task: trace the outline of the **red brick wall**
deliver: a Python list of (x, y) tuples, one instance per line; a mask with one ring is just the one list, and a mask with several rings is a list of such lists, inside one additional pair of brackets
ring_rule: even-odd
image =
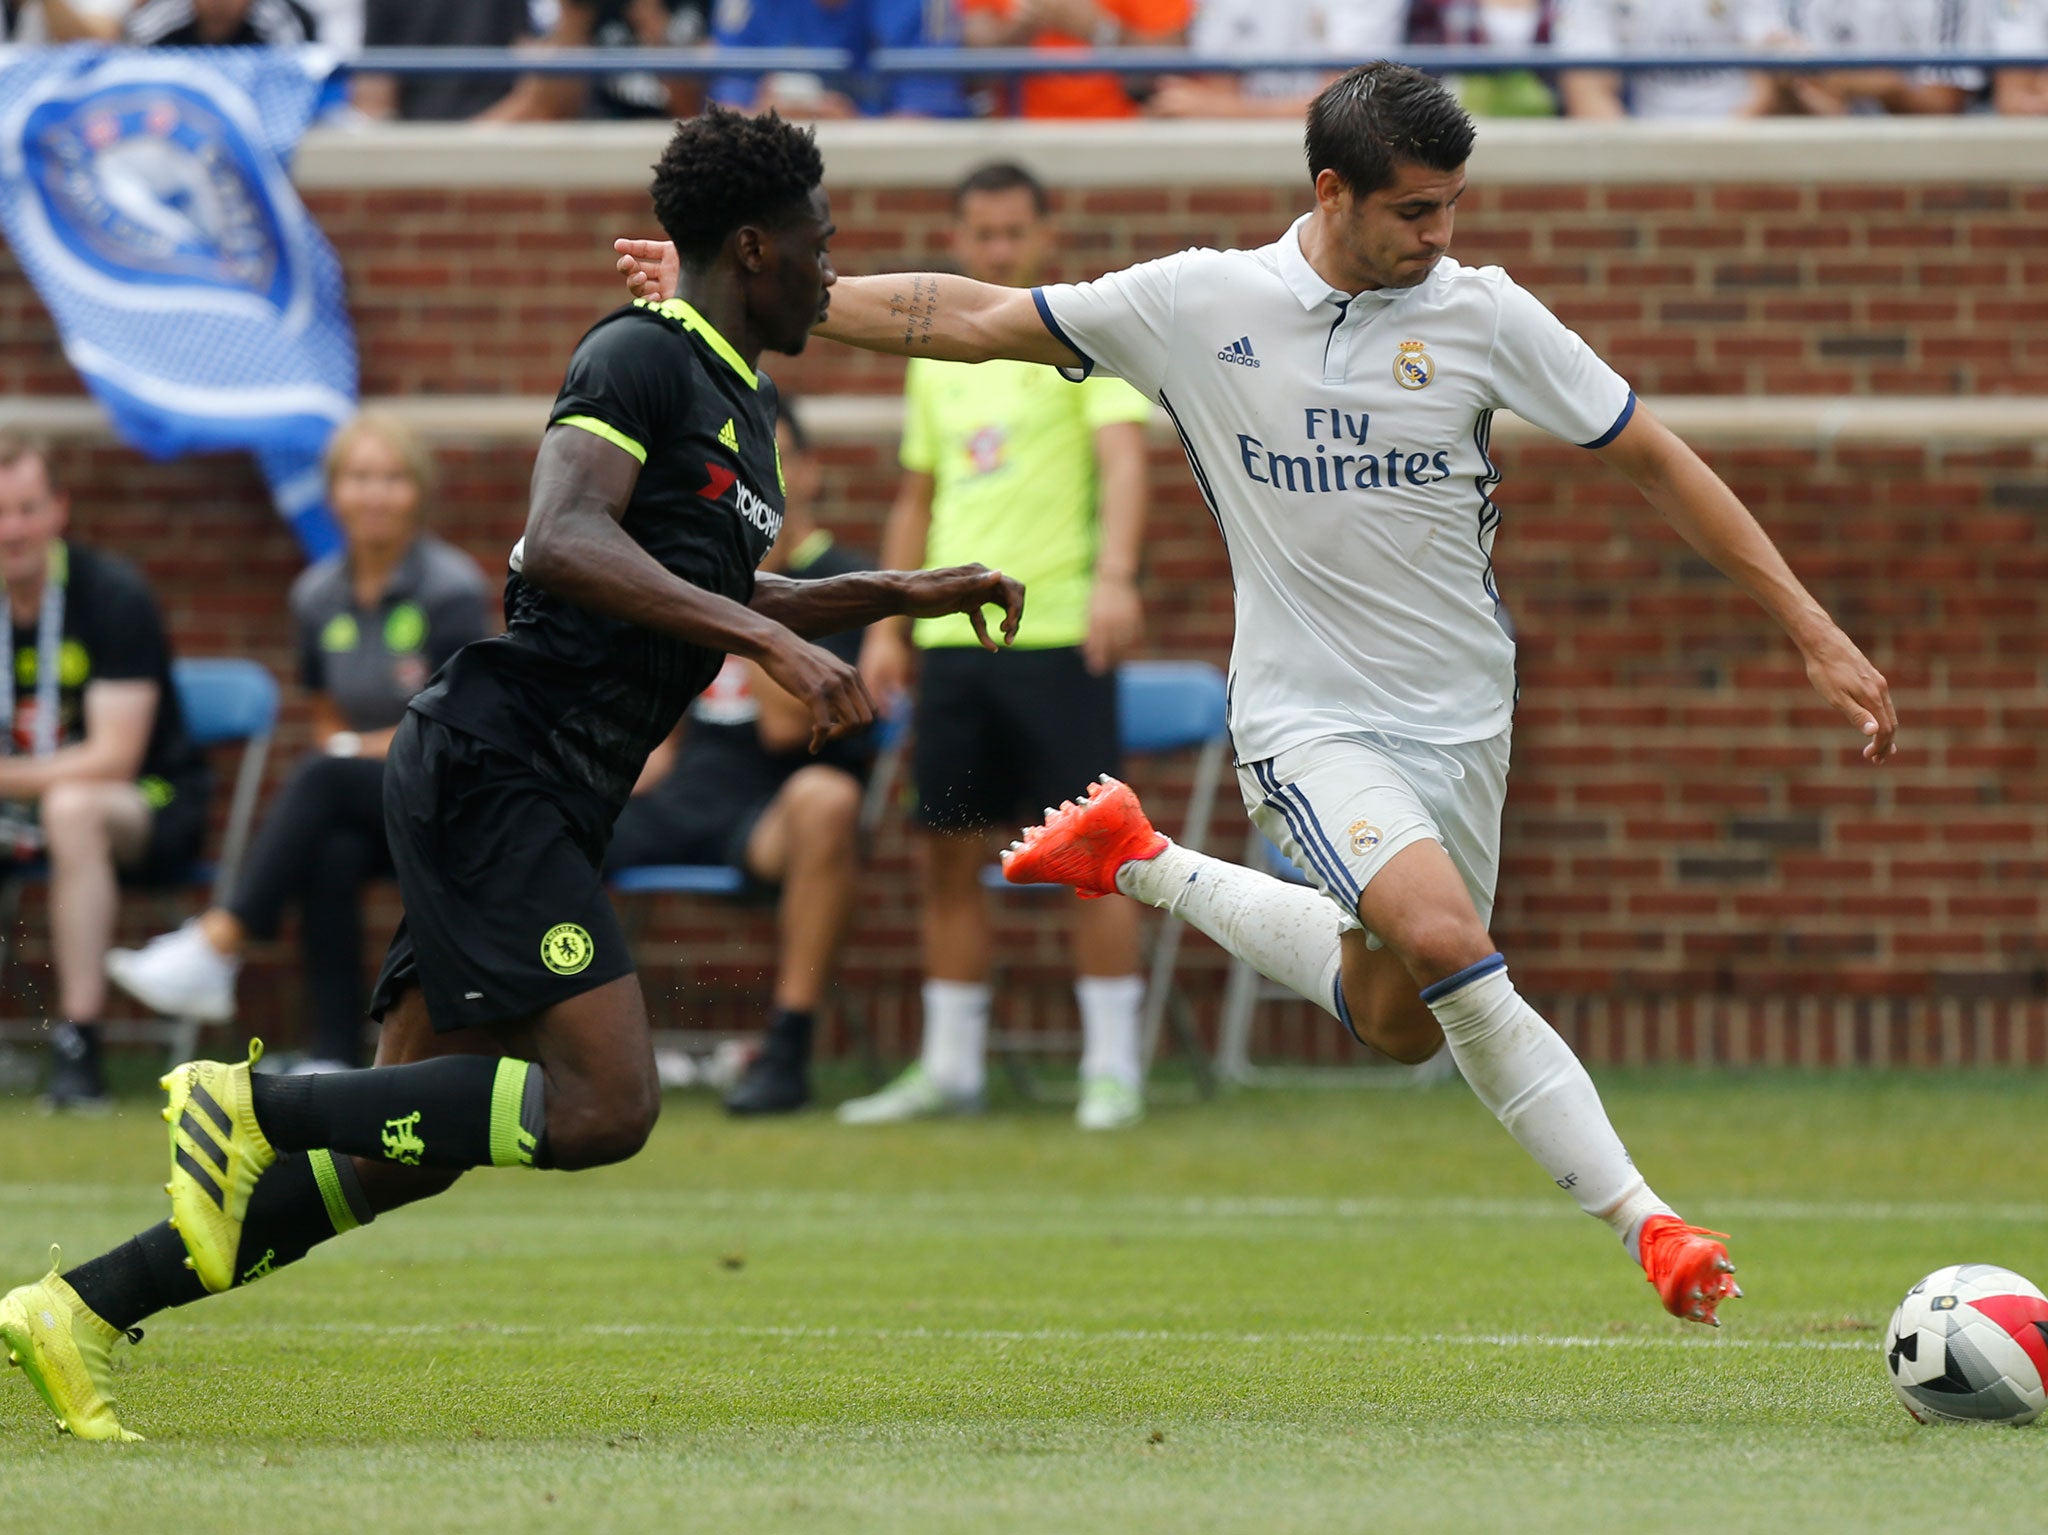
[[(2048, 671), (2048, 446), (1902, 443), (1706, 451), (1894, 681), (1906, 730), (1898, 763), (1870, 773), (1764, 621), (1584, 454), (1540, 445), (1504, 447), (1499, 571), (1522, 638), (1524, 690), (1497, 930), (1523, 984), (1592, 1057), (1815, 1061), (2048, 1059), (2048, 957), (2040, 900), (2048, 865), (2043, 765)], [(2008, 188), (1657, 187), (1475, 189), (1461, 211), (1460, 257), (1506, 263), (1650, 393), (2048, 394), (2048, 190)], [(548, 392), (579, 328), (614, 297), (603, 240), (646, 223), (633, 195), (324, 192), (312, 199), (347, 263), (371, 394)], [(253, 653), (288, 673), (282, 594), (297, 561), (246, 466), (226, 459), (152, 467), (123, 450), (67, 448), (80, 535), (130, 550), (153, 574), (186, 653)], [(1296, 208), (1292, 189), (1095, 192), (1067, 199), (1065, 271), (1076, 274), (1181, 246), (1266, 240)], [(1221, 547), (1177, 457), (1161, 451), (1148, 598), (1159, 652), (1222, 659), (1230, 627)], [(673, 902), (656, 913), (650, 992), (674, 1021), (738, 1021), (756, 1006), (770, 928), (762, 917)], [(849, 955), (849, 981), (880, 1025), (884, 1048), (903, 1048), (915, 1022), (914, 909), (901, 830), (884, 836)], [(447, 448), (440, 525), (497, 569), (523, 515), (527, 449)], [(838, 252), (852, 271), (928, 261), (940, 251), (945, 199), (928, 191), (858, 191), (840, 199)], [(0, 257), (0, 383), (11, 393), (75, 392), (40, 307)], [(888, 445), (831, 447), (826, 520), (872, 548), (892, 477)], [(891, 363), (823, 345), (776, 374), (811, 393), (891, 388)], [(1030, 916), (1006, 926), (1008, 954), (1045, 986), (1031, 1005), (1055, 1006), (1058, 946), (1050, 923)], [(1261, 1044), (1287, 1054), (1341, 1055), (1328, 1020), (1279, 1009)], [(252, 976), (251, 1016), (296, 1008), (290, 970), (269, 962)], [(1226, 787), (1217, 845), (1234, 847), (1242, 828)], [(1190, 963), (1214, 978), (1221, 958), (1196, 938)], [(1196, 989), (1205, 1024), (1218, 988)]]
[[(2048, 186), (1562, 186), (1472, 187), (1461, 203), (1456, 255), (1470, 264), (1504, 263), (1648, 394), (1947, 394), (2048, 392)], [(569, 339), (621, 294), (607, 262), (613, 234), (654, 229), (638, 192), (450, 191), (318, 191), (308, 198), (346, 264), (361, 344), (364, 388), (370, 394), (552, 392)], [(1300, 190), (1291, 187), (1090, 191), (1058, 199), (1066, 239), (1058, 276), (1077, 277), (1191, 245), (1265, 244), (1303, 208)], [(941, 190), (856, 188), (837, 198), (835, 252), (850, 272), (926, 265), (943, 256), (948, 197)], [(77, 393), (47, 320), (10, 256), (0, 256), (0, 392)], [(893, 388), (898, 365), (875, 355), (822, 347), (776, 372), (806, 392)]]

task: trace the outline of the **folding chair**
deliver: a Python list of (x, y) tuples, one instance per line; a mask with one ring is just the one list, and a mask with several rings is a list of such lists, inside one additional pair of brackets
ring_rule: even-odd
[[(253, 661), (233, 657), (177, 660), (171, 668), (189, 738), (203, 748), (241, 745), (219, 857), (215, 862), (195, 862), (182, 881), (183, 887), (207, 889), (216, 904), (228, 897), (248, 843), (279, 708), (279, 687), (268, 669)], [(111, 1041), (139, 1041), (165, 1044), (174, 1062), (194, 1058), (203, 1024), (195, 1018), (173, 1018), (138, 1024), (118, 1022), (105, 1025), (102, 1036)], [(4, 970), (18, 918), (21, 889), (26, 883), (42, 881), (46, 872), (38, 866), (15, 872), (0, 889), (0, 970)], [(0, 1036), (29, 1039), (39, 1038), (43, 1031), (39, 1023), (18, 1021), (0, 1027)]]
[[(1118, 726), (1122, 751), (1131, 756), (1153, 756), (1195, 750), (1194, 774), (1182, 823), (1174, 837), (1185, 848), (1203, 850), (1228, 747), (1226, 681), (1220, 669), (1205, 662), (1154, 660), (1127, 662), (1118, 669)], [(1149, 946), (1147, 985), (1142, 1022), (1142, 1060), (1148, 1073), (1163, 1034), (1170, 1025), (1175, 1044), (1193, 1066), (1198, 1091), (1205, 1097), (1214, 1089), (1209, 1063), (1196, 1040), (1191, 1008), (1175, 977), (1185, 925), (1165, 917), (1156, 926)], [(1035, 1095), (1036, 1087), (1022, 1062), (1025, 1055), (1075, 1052), (1080, 1044), (1078, 1031), (1058, 1033), (992, 1029), (988, 1042), (1025, 1093)], [(1062, 885), (1011, 885), (999, 865), (991, 865), (981, 876), (986, 889), (1029, 896), (1071, 892)]]
[[(750, 879), (744, 870), (730, 865), (639, 865), (615, 871), (608, 884), (619, 895), (675, 895), (731, 898), (746, 892)], [(876, 725), (877, 754), (869, 774), (858, 823), (860, 847), (866, 850), (899, 775), (909, 717), (907, 708), (886, 708)], [(676, 1049), (710, 1049), (732, 1035), (714, 1029), (653, 1029), (657, 1043)], [(836, 1009), (874, 1074), (871, 1036), (864, 1013), (850, 997), (835, 994)], [(625, 926), (627, 940), (637, 951), (644, 935), (651, 902), (641, 901), (627, 907)]]
[[(1223, 1000), (1214, 1070), (1218, 1079), (1238, 1085), (1355, 1087), (1416, 1086), (1449, 1079), (1457, 1073), (1447, 1048), (1430, 1060), (1417, 1065), (1297, 1066), (1268, 1066), (1255, 1064), (1249, 1059), (1250, 1037), (1259, 1004), (1280, 1000), (1302, 1001), (1296, 992), (1267, 978), (1244, 960), (1233, 957)], [(1306, 884), (1297, 868), (1265, 837), (1255, 829), (1248, 831), (1242, 863), (1294, 884)]]

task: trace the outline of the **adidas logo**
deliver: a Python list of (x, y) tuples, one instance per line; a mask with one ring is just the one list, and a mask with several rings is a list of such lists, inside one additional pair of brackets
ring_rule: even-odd
[(739, 448), (734, 421), (729, 417), (718, 433), (718, 441), (730, 451), (737, 453)]
[(1216, 354), (1217, 359), (1224, 362), (1255, 369), (1261, 366), (1259, 359), (1255, 356), (1248, 335), (1231, 343)]

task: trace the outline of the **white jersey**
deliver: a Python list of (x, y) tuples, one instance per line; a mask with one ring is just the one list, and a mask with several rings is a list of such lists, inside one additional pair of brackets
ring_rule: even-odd
[[(1560, 0), (1551, 32), (1555, 47), (1565, 55), (1609, 56), (1627, 53), (1727, 53), (1755, 47), (1789, 36), (1785, 0), (1661, 0), (1655, 5), (1637, 5), (1628, 0)], [(1749, 73), (1739, 70), (1669, 70), (1635, 74), (1626, 83), (1631, 116), (1660, 119), (1708, 119), (1732, 117), (1744, 112), (1756, 91)]]
[[(1988, 52), (1991, 39), (1992, 0), (1791, 0), (1791, 19), (1795, 31), (1807, 46), (1818, 52), (1927, 54)], [(1983, 86), (1985, 74), (1976, 68), (1930, 69), (1909, 72), (1915, 82), (1948, 84), (1968, 91)]]
[(1514, 700), (1513, 643), (1500, 622), (1490, 554), (1500, 514), (1489, 496), (1499, 477), (1486, 451), (1493, 411), (1506, 408), (1567, 441), (1601, 447), (1623, 428), (1634, 408), (1634, 392), (1575, 334), (1498, 268), (1471, 269), (1443, 257), (1420, 286), (1349, 294), (1333, 289), (1311, 268), (1298, 243), (1304, 218), (1274, 244), (1251, 251), (1190, 250), (1076, 285), (1045, 286), (1034, 293), (1049, 327), (1094, 367), (1119, 375), (1162, 404), (1177, 429), (1199, 485), (1225, 539), (1235, 589), (1230, 724), (1239, 761), (1260, 761), (1310, 739), (1371, 729), (1438, 745), (1489, 739), (1508, 727)]

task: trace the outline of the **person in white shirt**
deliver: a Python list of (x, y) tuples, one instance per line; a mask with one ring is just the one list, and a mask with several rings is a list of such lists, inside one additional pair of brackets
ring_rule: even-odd
[[(2048, 61), (2048, 0), (1997, 0), (1998, 10), (1993, 22), (1994, 51), (2004, 56)], [(2001, 68), (1995, 74), (1992, 103), (1999, 113), (2011, 115), (2048, 115), (2048, 65), (2038, 64)]]
[[(1190, 52), (1198, 58), (1380, 57), (1397, 51), (1405, 40), (1411, 0), (1199, 0), (1189, 35)], [(1144, 107), (1149, 115), (1173, 117), (1297, 117), (1316, 93), (1333, 79), (1335, 71), (1271, 70), (1241, 73), (1161, 77)]]
[[(1791, 0), (1790, 17), (1793, 32), (1803, 46), (1817, 53), (1984, 54), (1990, 47), (1991, 0)], [(1786, 77), (1784, 87), (1795, 108), (1817, 116), (1867, 111), (1912, 115), (1959, 113), (1985, 84), (1984, 72), (1977, 68), (1849, 69)]]
[[(1120, 892), (1172, 912), (1347, 1023), (1360, 1038), (1401, 1061), (1423, 1061), (1447, 1042), (1466, 1081), (1559, 1187), (1618, 1234), (1672, 1313), (1709, 1323), (1734, 1287), (1724, 1243), (1680, 1221), (1637, 1173), (1574, 1053), (1515, 989), (1488, 930), (1514, 698), (1513, 645), (1500, 620), (1489, 554), (1498, 522), (1487, 436), (1500, 408), (1601, 453), (1690, 543), (1752, 595), (1798, 645), (1815, 688), (1868, 738), (1863, 754), (1875, 764), (1892, 754), (1897, 723), (1885, 680), (1803, 587), (1742, 503), (1577, 336), (1498, 268), (1469, 269), (1446, 257), (1475, 128), (1440, 83), (1383, 61), (1347, 72), (1312, 103), (1305, 133), (1316, 206), (1272, 245), (1253, 251), (1190, 250), (1081, 283), (1019, 292), (930, 272), (840, 279), (819, 334), (870, 349), (973, 361), (1007, 357), (1124, 377), (1167, 410), (1226, 544), (1236, 596), (1229, 718), (1247, 810), (1312, 882), (1311, 890), (1181, 848), (1154, 832), (1127, 787), (1111, 782), (1050, 814), (1005, 859), (1013, 880), (1058, 879), (1092, 896)], [(619, 241), (620, 268), (634, 292), (660, 292), (678, 279), (673, 251), (660, 242)]]
[[(1561, 54), (1594, 57), (1636, 53), (1722, 53), (1779, 44), (1790, 40), (1784, 0), (1662, 0), (1652, 7), (1623, 0), (1560, 0), (1553, 27), (1553, 44)], [(1776, 90), (1759, 72), (1723, 69), (1654, 71), (1627, 78), (1609, 70), (1572, 70), (1562, 74), (1561, 87), (1567, 115), (1586, 118), (1721, 119), (1762, 115), (1772, 110)]]

